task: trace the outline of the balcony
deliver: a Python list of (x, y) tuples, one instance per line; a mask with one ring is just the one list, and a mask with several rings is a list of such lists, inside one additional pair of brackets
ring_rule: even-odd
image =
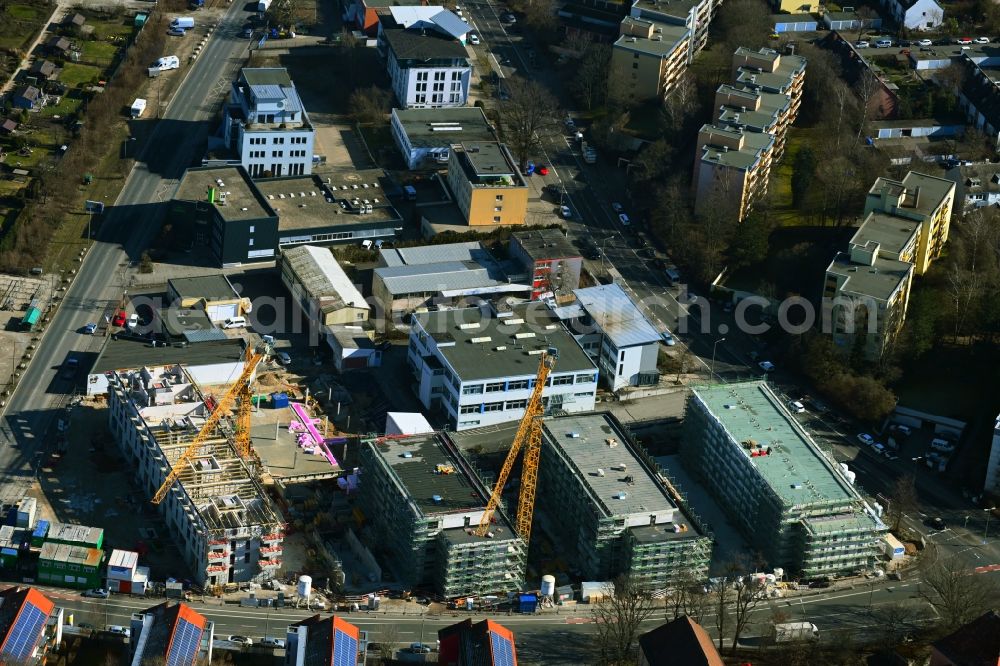
[(262, 569), (270, 569), (280, 567), (283, 561), (279, 559), (267, 560), (269, 559), (263, 559), (258, 562)]
[(224, 565), (211, 565), (206, 568), (206, 572), (210, 574), (214, 573), (218, 573), (225, 572), (229, 568), (228, 563)]
[(229, 539), (214, 539), (208, 541), (208, 545), (212, 546), (223, 545), (229, 545)]
[(222, 550), (220, 551), (209, 551), (207, 555), (208, 559), (211, 560), (227, 559), (229, 555), (229, 550)]
[(268, 556), (275, 555), (279, 554), (283, 552), (283, 546), (280, 544), (272, 546), (262, 547), (258, 551), (264, 556)]
[(268, 542), (279, 541), (285, 538), (285, 535), (283, 531), (279, 531), (274, 533), (268, 534), (261, 537), (261, 541)]

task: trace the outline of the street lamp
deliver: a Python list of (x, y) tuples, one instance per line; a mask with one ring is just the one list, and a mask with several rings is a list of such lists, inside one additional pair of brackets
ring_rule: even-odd
[(987, 514), (986, 525), (985, 525), (983, 542), (984, 546), (987, 542), (988, 536), (988, 531), (991, 515), (996, 508), (995, 506), (984, 510)]
[(727, 338), (723, 337), (716, 340), (713, 344), (713, 348), (712, 355), (710, 373), (711, 371), (711, 377), (715, 377), (715, 370), (714, 370), (716, 354), (717, 345), (722, 342), (724, 342)]

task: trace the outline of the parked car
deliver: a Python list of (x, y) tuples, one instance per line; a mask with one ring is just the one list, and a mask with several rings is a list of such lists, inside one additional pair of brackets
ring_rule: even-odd
[(624, 209), (623, 208), (622, 204), (618, 202), (613, 202), (612, 201), (611, 206), (615, 213), (622, 213)]
[(971, 45), (973, 42), (972, 38), (968, 37), (960, 37), (955, 40), (955, 43), (961, 45)]
[(246, 646), (252, 646), (253, 644), (252, 639), (246, 636), (238, 635), (230, 635), (226, 638), (229, 642)]
[(909, 436), (912, 432), (910, 427), (902, 424), (893, 424), (891, 427), (892, 430), (904, 436)]
[(874, 44), (874, 48), (890, 48), (892, 45), (892, 40), (887, 38), (879, 38)]
[(140, 322), (138, 314), (134, 313), (128, 318), (127, 324), (127, 329), (134, 329), (138, 326)]
[(279, 352), (275, 355), (281, 365), (287, 366), (291, 364), (291, 359), (290, 355), (286, 352), (281, 351), (283, 352)]
[(931, 39), (923, 38), (925, 39), (921, 39), (916, 42), (917, 45), (923, 47), (929, 47), (933, 45), (933, 41)]
[(428, 654), (432, 651), (430, 646), (425, 644), (419, 643), (413, 643), (408, 647), (409, 652), (416, 654)]
[(868, 48), (870, 47), (870, 43), (868, 41), (864, 40), (859, 40), (854, 43), (855, 48)]
[(548, 175), (549, 173), (549, 169), (548, 167), (543, 165), (539, 165), (537, 168), (539, 175), (544, 176)]
[(184, 36), (186, 33), (186, 31), (180, 28), (175, 28), (171, 27), (166, 33), (170, 36)]
[(987, 44), (991, 43), (989, 38), (984, 36), (979, 36), (981, 37), (978, 37), (973, 40), (975, 44)]
[(864, 433), (858, 433), (857, 438), (861, 443), (865, 445), (870, 446), (875, 443), (874, 439), (870, 434)]
[(509, 12), (504, 12), (500, 17), (501, 22), (505, 24), (511, 25), (516, 23), (516, 17), (513, 13)]
[(262, 637), (257, 645), (266, 646), (280, 648), (285, 648), (286, 644), (285, 640), (278, 638)]
[(97, 324), (93, 323), (87, 323), (84, 327), (82, 332), (87, 335), (91, 335), (95, 334), (97, 328)]
[(774, 370), (776, 366), (770, 361), (765, 360), (759, 362), (758, 365), (764, 372), (769, 372)]
[(946, 524), (944, 520), (940, 517), (933, 517), (927, 519), (926, 524), (936, 530), (943, 530), (946, 528)]
[(106, 589), (100, 588), (93, 589), (89, 589), (83, 592), (82, 597), (107, 599), (109, 597), (109, 593)]
[(618, 217), (620, 222), (624, 226), (630, 226), (630, 220), (627, 214), (623, 213), (619, 213)]
[(934, 451), (946, 454), (950, 454), (954, 452), (955, 448), (955, 444), (946, 440), (938, 438), (936, 438), (931, 441), (930, 448)]
[(573, 215), (572, 216), (572, 211), (569, 206), (563, 205), (560, 208), (560, 214), (563, 219), (571, 219)]
[(117, 625), (110, 625), (107, 630), (113, 634), (120, 635), (126, 637), (130, 637), (130, 630), (129, 628)]
[(790, 401), (788, 404), (789, 408), (793, 413), (798, 414), (804, 413), (806, 410), (804, 405), (799, 401)]
[(247, 39), (251, 38), (253, 35), (253, 27), (249, 25), (245, 25), (242, 30), (242, 36)]
[(62, 376), (65, 379), (75, 379), (79, 366), (79, 359), (75, 357), (69, 357), (63, 365)]
[(470, 44), (475, 45), (479, 45), (481, 42), (480, 38), (475, 34), (474, 33), (470, 33), (468, 37)]
[(672, 335), (668, 332), (661, 332), (661, 338), (664, 344), (668, 346), (675, 346), (676, 342)]
[(886, 447), (882, 443), (875, 442), (871, 445), (874, 452), (878, 455), (884, 455), (887, 451)]
[(120, 309), (114, 316), (112, 320), (112, 325), (116, 327), (120, 327), (124, 326), (125, 322), (127, 321), (128, 315), (126, 311)]

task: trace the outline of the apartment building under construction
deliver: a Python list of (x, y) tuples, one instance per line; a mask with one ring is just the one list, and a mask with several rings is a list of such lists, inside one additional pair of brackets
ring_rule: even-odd
[(411, 585), (427, 584), (446, 597), (520, 591), (523, 582), (526, 552), (525, 544), (501, 512), (495, 513), (486, 536), (476, 535), (489, 493), (449, 440), (440, 435), (424, 435), (392, 440), (371, 440), (362, 443), (361, 456), (364, 481), (360, 488), (359, 507), (375, 540), (391, 557), (390, 564), (398, 576)]
[[(281, 564), (283, 523), (248, 462), (240, 458), (234, 449), (232, 425), (222, 418), (213, 436), (205, 441), (159, 505), (170, 532), (198, 584), (202, 586), (265, 580), (274, 576)], [(108, 397), (109, 427), (125, 456), (136, 469), (139, 486), (151, 498), (172, 470), (172, 465), (195, 439), (215, 405), (215, 397), (204, 394), (181, 365), (115, 371), (110, 374)]]

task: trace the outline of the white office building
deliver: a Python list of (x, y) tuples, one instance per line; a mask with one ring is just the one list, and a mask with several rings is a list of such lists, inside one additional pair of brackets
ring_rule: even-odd
[(467, 102), (472, 72), (466, 47), (452, 37), (432, 30), (410, 30), (396, 28), (383, 30), (379, 37), (379, 48), (385, 57), (393, 91), (401, 108), (436, 108), (464, 106)]
[(416, 390), (424, 408), (442, 413), (457, 431), (519, 420), (523, 415), (534, 384), (541, 353), (554, 348), (559, 355), (543, 393), (546, 412), (584, 412), (594, 409), (598, 375), (594, 363), (554, 314), (542, 303), (534, 302), (514, 307), (512, 311), (499, 313), (487, 308), (470, 308), (415, 314), (412, 321), (407, 361), (418, 385)]
[(232, 86), (230, 102), (226, 107), (223, 126), (225, 145), (239, 155), (240, 163), (253, 178), (265, 178), (308, 175), (312, 173), (314, 142), (314, 129), (293, 83), (284, 68), (244, 68)]
[(575, 290), (577, 301), (569, 305), (555, 308), (554, 312), (564, 321), (571, 332), (591, 358), (595, 358), (602, 377), (612, 392), (630, 386), (656, 385), (659, 381), (657, 362), (660, 346), (661, 335), (618, 284), (610, 284)]

